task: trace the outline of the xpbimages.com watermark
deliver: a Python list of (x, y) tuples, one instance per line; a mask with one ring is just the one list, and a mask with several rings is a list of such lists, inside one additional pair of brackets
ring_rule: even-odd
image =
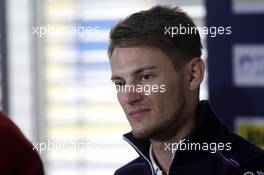
[(231, 26), (223, 27), (225, 26), (220, 26), (202, 27), (198, 27), (184, 26), (180, 24), (179, 26), (165, 26), (164, 29), (164, 34), (173, 37), (177, 35), (188, 35), (197, 34), (198, 32), (202, 35), (207, 35), (210, 37), (216, 37), (220, 35), (230, 35), (232, 32), (232, 28)]
[(43, 142), (33, 143), (33, 150), (35, 150), (39, 152), (40, 154), (44, 152), (62, 151), (73, 152), (85, 152), (88, 150), (93, 149), (97, 149), (98, 147), (98, 145), (92, 142), (80, 142), (82, 141), (76, 142), (53, 142), (49, 140), (47, 142)]
[(220, 143), (206, 143), (208, 142), (199, 143), (191, 142), (188, 140), (182, 139), (184, 140), (181, 140), (177, 143), (166, 143), (165, 141), (164, 146), (165, 146), (164, 149), (166, 151), (170, 151), (173, 155), (173, 153), (178, 150), (185, 151), (183, 150), (194, 151), (210, 151), (210, 153), (215, 153), (219, 150), (220, 151), (226, 150), (224, 151), (229, 151), (232, 149), (232, 145), (230, 142), (224, 143), (218, 142)]
[(146, 95), (150, 95), (151, 93), (155, 93), (160, 92), (158, 93), (163, 93), (166, 91), (165, 87), (167, 86), (163, 85), (143, 85), (137, 84), (139, 85), (116, 85), (116, 89), (117, 93), (135, 92), (140, 93), (144, 93)]
[(98, 32), (99, 30), (99, 26), (65, 26), (46, 24), (48, 25), (38, 26), (33, 26), (32, 29), (32, 34), (35, 36), (42, 37), (46, 35), (52, 34), (56, 34), (63, 33), (63, 35), (71, 35), (81, 37), (79, 38), (85, 37), (94, 32)]

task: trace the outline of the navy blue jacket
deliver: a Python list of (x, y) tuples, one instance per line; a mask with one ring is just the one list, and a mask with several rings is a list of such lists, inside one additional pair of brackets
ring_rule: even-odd
[[(189, 150), (177, 150), (174, 155), (169, 172), (169, 175), (193, 175), (197, 174), (202, 175), (264, 175), (264, 151), (237, 135), (231, 132), (217, 117), (211, 108), (208, 101), (201, 101), (198, 108), (196, 117), (196, 123), (192, 131), (184, 138), (193, 143), (225, 143), (223, 144), (231, 143), (231, 149), (218, 150), (214, 153), (211, 153), (215, 151)], [(124, 139), (136, 150), (139, 155), (139, 157), (120, 168), (115, 173), (115, 175), (153, 175), (155, 174), (152, 166), (150, 162), (149, 152), (150, 142), (147, 140), (136, 140), (131, 133), (124, 134)]]

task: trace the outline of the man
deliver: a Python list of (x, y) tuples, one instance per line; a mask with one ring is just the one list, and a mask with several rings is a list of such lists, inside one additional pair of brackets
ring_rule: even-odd
[(0, 147), (0, 174), (3, 175), (43, 175), (44, 173), (43, 166), (40, 158), (36, 150), (33, 150), (33, 146), (25, 137), (22, 133), (12, 121), (2, 113), (0, 111), (0, 140), (1, 138)]
[[(138, 152), (139, 157), (116, 171), (116, 175), (189, 175), (197, 174), (208, 175), (260, 174), (264, 172), (264, 154), (262, 150), (238, 136), (230, 132), (217, 117), (207, 101), (199, 101), (199, 87), (204, 75), (205, 66), (201, 56), (201, 42), (198, 30), (189, 16), (180, 9), (162, 6), (156, 6), (147, 11), (143, 11), (133, 14), (117, 24), (110, 32), (110, 44), (108, 50), (112, 73), (112, 80), (118, 89), (117, 98), (123, 109), (132, 128), (132, 132), (124, 135), (124, 139)], [(179, 34), (179, 30), (184, 27), (193, 31), (185, 34)], [(152, 92), (147, 94), (145, 87), (151, 88)]]

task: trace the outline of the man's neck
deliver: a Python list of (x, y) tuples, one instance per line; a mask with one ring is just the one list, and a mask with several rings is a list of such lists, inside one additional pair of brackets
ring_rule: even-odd
[(194, 118), (195, 120), (194, 113), (190, 115), (190, 116), (184, 125), (177, 133), (175, 136), (169, 139), (160, 141), (160, 140), (149, 139), (152, 145), (152, 146), (155, 159), (162, 170), (167, 173), (169, 170), (173, 156), (173, 154), (171, 151), (171, 149), (169, 150), (166, 149), (166, 144), (177, 143), (182, 139), (190, 132), (194, 125)]

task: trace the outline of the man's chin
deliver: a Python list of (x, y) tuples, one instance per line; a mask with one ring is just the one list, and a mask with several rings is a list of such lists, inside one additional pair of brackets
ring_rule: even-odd
[(171, 138), (172, 135), (167, 135), (166, 130), (165, 131), (163, 127), (159, 127), (161, 128), (154, 128), (147, 130), (146, 129), (146, 128), (139, 130), (141, 129), (132, 129), (132, 131), (133, 137), (139, 140), (146, 140), (150, 139), (163, 141)]
[(144, 140), (149, 139), (149, 136), (146, 132), (142, 131), (138, 131), (132, 130), (132, 133), (135, 138), (139, 140)]

